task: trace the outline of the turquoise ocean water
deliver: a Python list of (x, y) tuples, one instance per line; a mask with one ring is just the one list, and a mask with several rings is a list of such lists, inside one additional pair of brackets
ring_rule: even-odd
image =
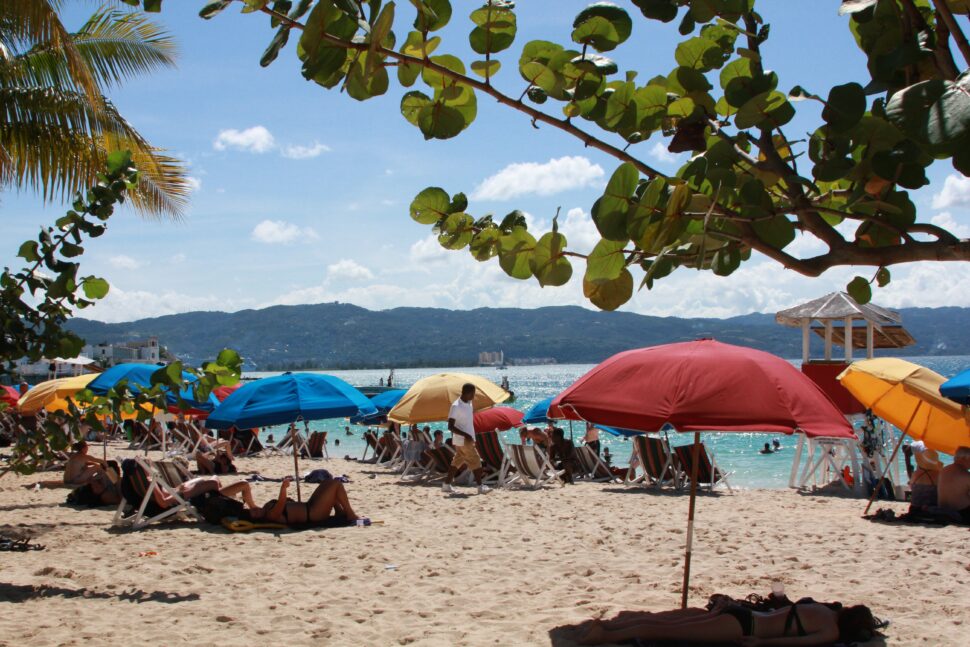
[[(734, 473), (730, 479), (735, 486), (753, 488), (786, 488), (794, 454), (795, 438), (765, 434), (711, 434), (703, 435), (703, 440), (715, 454), (718, 466)], [(594, 366), (570, 364), (543, 366), (511, 366), (504, 370), (488, 367), (399, 369), (395, 371), (395, 386), (406, 388), (418, 379), (441, 372), (464, 372), (483, 376), (498, 384), (506, 375), (516, 398), (512, 406), (524, 411), (537, 401), (559, 393)], [(364, 448), (362, 437), (363, 427), (350, 426), (351, 435), (345, 435), (346, 419), (310, 422), (310, 429), (329, 431), (329, 451), (332, 458), (345, 456), (360, 457)], [(928, 367), (947, 377), (952, 376), (970, 366), (970, 357), (937, 356), (905, 358)], [(373, 386), (389, 372), (385, 369), (343, 371), (320, 371), (340, 378), (355, 386)], [(601, 433), (602, 446), (609, 447), (616, 465), (628, 465), (632, 445), (628, 440)], [(765, 442), (777, 437), (784, 447), (780, 452), (769, 455), (758, 454)], [(672, 445), (692, 443), (692, 435), (673, 434), (670, 439)], [(262, 434), (263, 439), (270, 432), (278, 439), (286, 428), (271, 428)], [(518, 442), (517, 432), (513, 430), (504, 434), (505, 440)], [(576, 438), (583, 436), (582, 423), (573, 423)], [(245, 377), (267, 377), (279, 373), (249, 373)], [(445, 424), (431, 424), (432, 428), (445, 428)], [(568, 421), (561, 424), (569, 432)]]

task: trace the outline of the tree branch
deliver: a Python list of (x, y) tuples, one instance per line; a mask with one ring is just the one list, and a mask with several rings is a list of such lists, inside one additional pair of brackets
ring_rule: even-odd
[(970, 65), (970, 44), (962, 31), (959, 27), (950, 9), (945, 0), (932, 0), (934, 6), (938, 15), (943, 19), (958, 48), (963, 56), (967, 65)]

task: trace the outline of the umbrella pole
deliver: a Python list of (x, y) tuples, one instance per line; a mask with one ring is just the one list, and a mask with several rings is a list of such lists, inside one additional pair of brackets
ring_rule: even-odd
[(299, 465), (298, 461), (300, 449), (296, 441), (297, 431), (296, 423), (294, 421), (290, 427), (291, 447), (293, 451), (294, 463), (294, 477), (296, 485), (297, 497), (298, 502), (302, 502), (300, 488)]
[(904, 429), (902, 431), (899, 439), (881, 475), (879, 480), (870, 497), (867, 505), (864, 511), (864, 515), (868, 514), (871, 507), (881, 488), (886, 476), (889, 471), (905, 437), (923, 401), (919, 401)]
[(682, 586), (681, 607), (683, 609), (687, 608), (688, 590), (692, 550), (693, 527), (694, 521), (697, 484), (697, 472), (699, 459), (700, 443), (700, 432), (695, 432), (694, 444), (692, 450), (692, 462), (690, 479), (691, 481), (689, 506), (683, 580)]

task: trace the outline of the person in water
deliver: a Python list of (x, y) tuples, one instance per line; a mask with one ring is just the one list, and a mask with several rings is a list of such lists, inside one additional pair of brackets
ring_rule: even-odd
[(778, 451), (782, 449), (782, 447), (779, 440), (777, 439), (772, 439), (772, 444), (774, 451)]
[(640, 613), (607, 621), (595, 620), (591, 622), (586, 634), (579, 640), (581, 644), (592, 645), (637, 640), (658, 641), (672, 641), (705, 644), (733, 643), (748, 646), (792, 645), (805, 646), (820, 646), (841, 643), (864, 642), (871, 639), (880, 625), (867, 607), (861, 605), (836, 609), (823, 604), (807, 602), (769, 611), (755, 611), (743, 605), (731, 603), (709, 611), (694, 608), (658, 613)]
[(324, 525), (331, 517), (344, 518), (349, 525), (355, 523), (358, 517), (351, 506), (343, 482), (333, 479), (320, 483), (306, 502), (298, 502), (287, 497), (288, 488), (294, 477), (287, 477), (283, 479), (278, 497), (259, 507), (252, 506), (248, 512), (249, 520), (284, 524), (288, 526), (305, 526)]
[(759, 451), (762, 454), (770, 454), (774, 453), (769, 443), (765, 443), (763, 449)]

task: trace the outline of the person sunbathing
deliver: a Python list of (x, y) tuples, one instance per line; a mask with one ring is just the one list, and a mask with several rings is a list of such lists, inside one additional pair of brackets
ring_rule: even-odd
[(803, 646), (820, 646), (838, 643), (864, 642), (871, 639), (880, 625), (867, 607), (860, 605), (835, 610), (824, 604), (805, 602), (769, 611), (756, 611), (735, 602), (709, 611), (701, 609), (682, 609), (668, 612), (631, 614), (608, 621), (592, 620), (587, 633), (579, 640), (580, 644), (593, 645), (640, 639), (658, 641), (672, 641), (708, 644), (732, 643), (748, 646), (794, 645)]
[(109, 467), (106, 461), (88, 455), (88, 443), (82, 440), (72, 444), (72, 452), (69, 456), (64, 466), (63, 483), (68, 486), (79, 487), (108, 478), (107, 472)]
[[(252, 509), (257, 507), (252, 495), (250, 482), (241, 481), (223, 487), (218, 477), (212, 476), (202, 476), (185, 481), (175, 488), (177, 493), (187, 501), (208, 492), (217, 492), (224, 496), (232, 498), (239, 494), (248, 508)], [(160, 488), (155, 488), (153, 496), (156, 504), (163, 508), (168, 508), (178, 503), (172, 495)]]
[(534, 428), (522, 427), (519, 432), (521, 443), (526, 444), (530, 440), (537, 446), (544, 448), (550, 443), (550, 438), (545, 432), (538, 428)]
[(287, 497), (287, 490), (294, 477), (285, 477), (282, 483), (277, 499), (269, 501), (261, 507), (251, 506), (248, 512), (250, 521), (260, 521), (283, 524), (289, 526), (313, 526), (326, 525), (331, 518), (344, 517), (348, 524), (356, 523), (358, 517), (351, 507), (343, 482), (332, 479), (319, 484), (308, 500), (301, 503)]

